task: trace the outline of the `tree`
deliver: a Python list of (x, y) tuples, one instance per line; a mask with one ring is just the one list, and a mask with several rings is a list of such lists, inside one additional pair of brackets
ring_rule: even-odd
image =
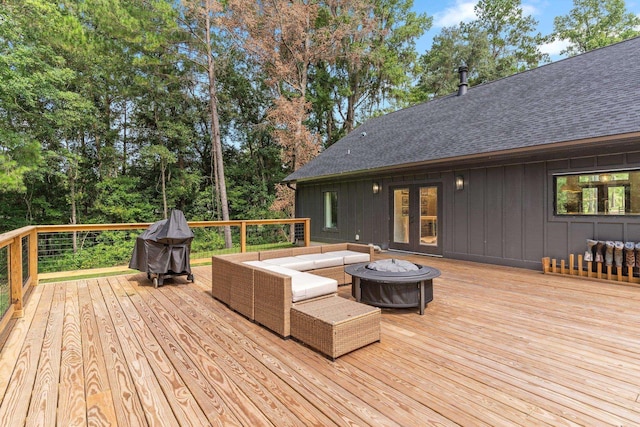
[(176, 155), (168, 150), (166, 147), (159, 145), (149, 146), (144, 148), (141, 154), (148, 164), (152, 166), (159, 166), (160, 170), (161, 190), (163, 205), (163, 209), (164, 219), (168, 218), (168, 207), (166, 191), (167, 169), (169, 165), (174, 164), (177, 160)]
[(537, 67), (546, 57), (538, 48), (546, 39), (539, 33), (534, 33), (538, 22), (530, 15), (524, 16), (520, 0), (480, 0), (474, 9), (478, 19), (468, 24), (469, 28), (478, 30), (478, 34), (484, 33), (488, 41), (488, 56), (483, 63), (479, 65), (478, 73), (483, 77), (482, 81), (488, 81), (511, 75), (517, 72)]
[(524, 16), (520, 0), (480, 0), (474, 8), (477, 19), (469, 23), (461, 23), (456, 27), (444, 28), (440, 35), (436, 36), (433, 46), (420, 60), (421, 65), (420, 82), (413, 95), (416, 101), (424, 100), (450, 93), (451, 89), (457, 87), (458, 75), (454, 72), (463, 62), (469, 67), (469, 80), (472, 85), (490, 81), (536, 67), (543, 61), (548, 61), (548, 56), (542, 53), (538, 48), (546, 39), (539, 33), (534, 33), (537, 21), (530, 16)]
[(573, 0), (574, 7), (568, 15), (555, 17), (553, 37), (557, 40), (564, 40), (569, 42), (569, 46), (560, 53), (572, 56), (640, 35), (640, 17), (627, 11), (624, 0)]
[(406, 105), (408, 89), (412, 81), (412, 70), (418, 57), (414, 42), (431, 26), (431, 19), (425, 15), (412, 12), (413, 0), (375, 0), (369, 8), (363, 6), (343, 9), (327, 8), (332, 20), (343, 20), (351, 26), (340, 42), (340, 48), (334, 65), (322, 63), (316, 64), (311, 71), (311, 100), (313, 105), (315, 125), (324, 138), (326, 147), (354, 129), (359, 120), (358, 115), (371, 116), (381, 105), (391, 103), (402, 106)]
[(82, 113), (90, 110), (90, 103), (69, 89), (76, 75), (75, 71), (68, 67), (64, 57), (60, 55), (58, 46), (64, 44), (64, 35), (68, 32), (75, 34), (77, 29), (76, 21), (62, 19), (60, 10), (49, 2), (35, 0), (31, 2), (5, 1), (0, 12), (0, 107), (0, 185), (0, 192), (11, 191), (26, 192), (25, 176), (39, 165), (42, 145), (54, 144), (74, 129), (83, 119)]
[(274, 201), (275, 186), (285, 177), (285, 170), (282, 166), (279, 146), (274, 139), (271, 126), (267, 117), (267, 107), (271, 99), (271, 93), (259, 68), (250, 62), (244, 61), (244, 55), (235, 50), (229, 50), (230, 54), (226, 56), (224, 65), (219, 74), (220, 91), (218, 93), (223, 116), (227, 125), (225, 130), (226, 136), (234, 144), (228, 144), (225, 153), (225, 159), (228, 166), (225, 170), (229, 186), (230, 211), (237, 217), (253, 219), (274, 217), (274, 212), (269, 209)]
[[(222, 11), (222, 4), (217, 0), (183, 0), (187, 13), (185, 17), (185, 25), (189, 28), (197, 51), (202, 53), (206, 61), (201, 62), (195, 57), (191, 57), (206, 70), (207, 80), (210, 134), (211, 138), (211, 150), (210, 154), (213, 178), (212, 183), (215, 187), (218, 203), (222, 216), (222, 220), (226, 221), (230, 220), (222, 145), (217, 90), (217, 65), (213, 49), (212, 33), (216, 30), (215, 21)], [(225, 242), (227, 249), (232, 246), (231, 228), (224, 227)], [(186, 20), (191, 20), (189, 25)]]
[[(341, 52), (338, 46), (354, 31), (361, 31), (360, 27), (351, 23), (347, 16), (358, 16), (371, 10), (367, 1), (327, 0), (268, 0), (256, 2), (252, 0), (228, 0), (229, 12), (225, 27), (238, 42), (240, 49), (261, 68), (266, 77), (265, 81), (272, 90), (273, 100), (267, 116), (272, 125), (274, 138), (282, 148), (282, 162), (289, 171), (295, 171), (317, 155), (321, 147), (319, 135), (311, 131), (307, 124), (312, 105), (307, 97), (312, 67), (322, 63), (332, 66)], [(273, 208), (293, 215), (292, 191), (284, 186), (277, 186), (278, 200)]]
[(154, 212), (156, 207), (150, 201), (151, 192), (145, 189), (143, 184), (140, 178), (136, 177), (119, 176), (114, 178), (108, 178), (103, 180), (97, 184), (99, 190), (94, 205), (96, 221), (102, 223), (120, 223), (143, 222), (154, 222), (157, 218)]

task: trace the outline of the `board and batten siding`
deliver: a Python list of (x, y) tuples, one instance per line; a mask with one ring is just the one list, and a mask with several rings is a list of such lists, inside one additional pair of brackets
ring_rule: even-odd
[(640, 242), (640, 216), (635, 215), (605, 216), (555, 216), (553, 209), (553, 175), (560, 173), (575, 173), (624, 169), (640, 169), (640, 153), (636, 152), (627, 153), (586, 157), (552, 161), (547, 163), (547, 175), (550, 188), (546, 195), (549, 207), (546, 219), (547, 226), (546, 235), (546, 256), (559, 259), (567, 259), (569, 253), (577, 254), (584, 253), (586, 246), (586, 239)]
[[(299, 184), (296, 193), (296, 217), (311, 217), (311, 240), (328, 243), (334, 242), (354, 242), (369, 243), (380, 242), (384, 238), (387, 228), (382, 223), (389, 217), (385, 209), (380, 209), (385, 206), (382, 193), (373, 194), (372, 187), (373, 181), (352, 180), (339, 182), (331, 182), (319, 184)], [(338, 216), (336, 229), (325, 229), (324, 212), (324, 201), (323, 194), (328, 191), (335, 191), (338, 195)]]
[[(640, 152), (621, 154), (499, 165), (489, 167), (477, 166), (462, 169), (406, 173), (399, 173), (372, 178), (351, 177), (340, 180), (298, 183), (296, 206), (298, 217), (311, 217), (311, 240), (323, 242), (356, 241), (356, 234), (360, 243), (372, 243), (387, 248), (390, 236), (389, 188), (411, 184), (423, 185), (442, 183), (441, 242), (443, 257), (496, 264), (538, 269), (544, 256), (568, 260), (568, 253), (584, 253), (587, 238), (640, 242), (640, 216), (555, 216), (554, 211), (553, 175), (560, 173), (577, 173), (596, 170), (640, 168)], [(324, 191), (336, 191), (338, 195), (338, 230), (324, 230), (323, 195)], [(454, 178), (462, 174), (465, 182), (464, 190), (454, 190)], [(381, 192), (373, 195), (372, 186), (374, 181), (381, 185)]]
[(457, 170), (453, 175), (463, 175), (465, 180), (465, 188), (460, 191), (453, 191), (449, 196), (445, 193), (445, 215), (450, 215), (453, 221), (448, 221), (445, 230), (445, 244), (443, 253), (445, 257), (474, 261), (532, 268), (537, 268), (543, 255), (543, 245), (545, 210), (544, 188), (546, 176), (544, 162), (537, 163)]

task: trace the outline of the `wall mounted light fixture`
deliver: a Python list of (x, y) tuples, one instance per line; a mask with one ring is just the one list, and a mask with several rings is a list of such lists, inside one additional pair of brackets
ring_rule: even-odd
[(610, 181), (612, 177), (611, 174), (605, 173), (603, 173), (599, 175), (599, 181), (602, 182), (606, 183)]
[(378, 194), (380, 192), (381, 188), (379, 183), (373, 181), (372, 190), (374, 194)]
[(458, 192), (459, 191), (464, 189), (464, 177), (461, 175), (459, 175), (455, 177), (455, 188)]

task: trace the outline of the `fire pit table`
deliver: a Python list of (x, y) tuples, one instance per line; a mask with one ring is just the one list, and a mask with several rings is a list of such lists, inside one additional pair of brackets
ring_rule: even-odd
[(440, 276), (440, 271), (435, 268), (411, 263), (407, 261), (394, 259), (386, 259), (374, 262), (354, 264), (345, 267), (345, 272), (353, 277), (352, 295), (355, 297), (356, 301), (383, 308), (400, 308), (419, 307), (420, 315), (423, 315), (427, 303), (433, 300), (433, 288), (432, 279)]

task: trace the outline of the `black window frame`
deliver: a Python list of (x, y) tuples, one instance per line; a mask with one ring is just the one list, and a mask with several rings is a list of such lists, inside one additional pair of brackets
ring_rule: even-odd
[[(593, 171), (586, 171), (566, 173), (557, 173), (552, 175), (554, 216), (561, 217), (581, 216), (586, 217), (640, 217), (640, 203), (636, 202), (638, 212), (632, 212), (632, 201), (631, 197), (633, 185), (638, 186), (636, 190), (640, 196), (640, 169), (612, 169)], [(621, 202), (624, 206), (624, 211), (611, 212), (610, 195), (610, 189), (624, 187), (623, 194), (618, 194), (614, 201)], [(592, 189), (596, 196), (585, 207), (584, 189)], [(625, 175), (629, 175), (626, 180), (621, 178)], [(638, 174), (632, 179), (630, 174)], [(567, 187), (560, 193), (561, 187)], [(593, 213), (588, 212), (593, 209)]]

